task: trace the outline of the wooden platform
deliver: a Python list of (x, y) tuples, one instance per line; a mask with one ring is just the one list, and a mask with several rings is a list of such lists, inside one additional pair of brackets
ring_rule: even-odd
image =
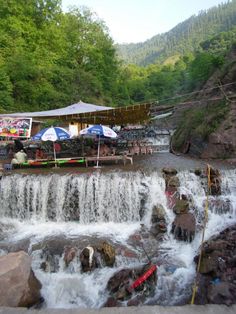
[(111, 156), (101, 156), (98, 158), (97, 156), (91, 157), (85, 157), (85, 163), (87, 168), (90, 161), (91, 162), (95, 162), (100, 161), (98, 162), (109, 161), (115, 161), (117, 163), (121, 160), (124, 164), (125, 165), (128, 159), (133, 166), (133, 158), (132, 156), (122, 155), (113, 155)]

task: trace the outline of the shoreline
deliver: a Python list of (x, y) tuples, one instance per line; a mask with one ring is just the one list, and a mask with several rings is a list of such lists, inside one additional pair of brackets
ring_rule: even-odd
[(113, 162), (107, 163), (102, 163), (101, 168), (97, 169), (92, 166), (86, 167), (81, 165), (79, 166), (66, 166), (54, 168), (55, 167), (42, 167), (14, 169), (10, 171), (4, 171), (3, 174), (5, 175), (16, 174), (21, 174), (25, 175), (30, 174), (42, 175), (57, 174), (84, 174), (88, 173), (91, 174), (99, 171), (103, 173), (114, 171), (134, 172), (139, 171), (145, 172), (156, 171), (160, 171), (164, 168), (174, 168), (178, 171), (201, 169), (204, 169), (208, 164), (217, 169), (222, 170), (231, 170), (236, 169), (236, 160), (212, 160), (198, 159), (191, 157), (183, 155), (176, 156), (176, 155), (169, 153), (162, 152), (158, 153), (154, 153), (150, 155), (133, 156), (134, 163), (135, 164), (131, 165), (127, 162), (126, 165), (121, 164), (117, 164)]

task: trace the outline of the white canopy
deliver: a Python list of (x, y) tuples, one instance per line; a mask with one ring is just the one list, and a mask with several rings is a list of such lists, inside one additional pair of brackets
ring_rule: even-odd
[(100, 111), (105, 110), (113, 109), (112, 107), (98, 106), (93, 104), (85, 103), (81, 101), (78, 102), (78, 103), (70, 105), (70, 106), (63, 108), (45, 111), (33, 112), (26, 112), (22, 113), (22, 112), (18, 113), (4, 114), (0, 114), (0, 117), (38, 117), (36, 118), (45, 117), (43, 118), (48, 117), (48, 118), (53, 117), (55, 118), (56, 116), (60, 117), (61, 116), (66, 116), (75, 114), (77, 114)]

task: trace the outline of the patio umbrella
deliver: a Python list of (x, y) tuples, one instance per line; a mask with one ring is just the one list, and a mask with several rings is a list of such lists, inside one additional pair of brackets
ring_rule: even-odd
[(48, 127), (50, 128), (46, 128), (37, 133), (36, 135), (32, 137), (33, 140), (52, 141), (53, 143), (54, 156), (55, 162), (55, 167), (56, 165), (56, 152), (54, 142), (58, 140), (63, 140), (70, 139), (70, 135), (66, 129), (59, 127)]
[(98, 146), (97, 159), (97, 163), (96, 167), (98, 168), (99, 159), (100, 149), (100, 138), (103, 137), (115, 138), (117, 137), (117, 133), (116, 133), (110, 128), (106, 126), (100, 125), (93, 125), (93, 126), (86, 128), (80, 131), (80, 135), (97, 135), (98, 137)]

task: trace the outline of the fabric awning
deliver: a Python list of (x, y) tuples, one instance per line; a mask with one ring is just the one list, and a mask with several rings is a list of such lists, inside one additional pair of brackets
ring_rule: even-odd
[(43, 120), (54, 119), (64, 121), (72, 121), (80, 123), (91, 124), (117, 125), (137, 123), (146, 121), (149, 119), (150, 111), (150, 104), (143, 104), (120, 107), (115, 108), (90, 104), (81, 101), (77, 103), (64, 108), (57, 109), (45, 111), (4, 114), (0, 115), (0, 117), (31, 117), (35, 119)]

